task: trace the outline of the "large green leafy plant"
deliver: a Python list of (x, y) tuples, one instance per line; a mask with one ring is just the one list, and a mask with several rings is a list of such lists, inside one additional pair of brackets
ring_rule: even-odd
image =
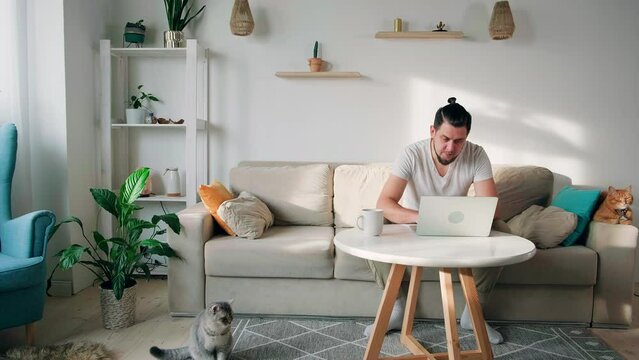
[[(189, 17), (192, 9), (192, 6), (188, 6), (189, 1), (190, 0), (164, 0), (164, 4), (168, 22), (169, 30), (176, 31), (182, 31), (190, 21), (202, 12), (206, 6), (202, 6), (195, 14)], [(188, 10), (184, 10), (188, 7)]]
[[(124, 289), (135, 284), (133, 274), (137, 272), (143, 272), (148, 280), (150, 276), (149, 266), (152, 260), (150, 255), (155, 254), (170, 257), (177, 257), (175, 251), (167, 244), (157, 240), (156, 236), (164, 234), (167, 230), (160, 227), (161, 222), (167, 225), (173, 231), (179, 235), (181, 228), (178, 217), (173, 213), (152, 216), (151, 222), (134, 217), (135, 212), (143, 208), (136, 205), (135, 201), (140, 196), (150, 172), (148, 168), (141, 168), (130, 174), (120, 189), (119, 196), (107, 189), (90, 189), (91, 194), (98, 205), (116, 218), (117, 228), (111, 238), (106, 238), (97, 231), (93, 231), (93, 242), (86, 237), (82, 221), (73, 215), (54, 226), (51, 236), (65, 223), (75, 223), (79, 225), (83, 236), (89, 246), (74, 244), (57, 253), (60, 259), (53, 272), (59, 268), (66, 270), (77, 264), (88, 269), (96, 275), (97, 279), (101, 280), (103, 288), (112, 289), (116, 298), (121, 299)], [(143, 237), (144, 229), (152, 234), (147, 237)], [(51, 285), (52, 273), (48, 281), (47, 290)], [(82, 255), (88, 254), (88, 258)]]

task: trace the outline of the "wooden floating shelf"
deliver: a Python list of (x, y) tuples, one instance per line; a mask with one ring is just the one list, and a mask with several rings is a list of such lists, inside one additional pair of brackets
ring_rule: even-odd
[(343, 72), (327, 71), (325, 72), (276, 72), (275, 75), (282, 78), (358, 78), (362, 75), (358, 72)]
[(383, 39), (463, 39), (464, 37), (463, 32), (459, 31), (433, 32), (435, 31), (417, 31), (395, 32), (390, 31), (386, 32), (377, 32), (374, 38)]

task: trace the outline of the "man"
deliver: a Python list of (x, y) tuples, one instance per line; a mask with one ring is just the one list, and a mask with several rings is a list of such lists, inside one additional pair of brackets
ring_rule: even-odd
[[(430, 126), (430, 138), (409, 145), (395, 162), (390, 176), (383, 188), (377, 203), (377, 207), (383, 209), (385, 218), (395, 223), (416, 223), (418, 218), (419, 198), (426, 195), (449, 196), (465, 196), (473, 183), (476, 196), (485, 196), (496, 197), (497, 193), (489, 159), (482, 147), (466, 141), (471, 127), (471, 116), (464, 107), (456, 103), (456, 98), (448, 98), (448, 104), (436, 112), (434, 124)], [(501, 271), (501, 267), (496, 268), (478, 268), (473, 270), (481, 305), (485, 306)], [(399, 298), (394, 304), (388, 329), (401, 329), (406, 293), (406, 283), (403, 283)], [(369, 265), (379, 285), (384, 289), (391, 264), (369, 261)], [(486, 324), (490, 342), (494, 344), (502, 343), (503, 337), (495, 330)], [(472, 329), (472, 322), (466, 306), (461, 317), (460, 326), (466, 329)], [(405, 190), (407, 191), (403, 206), (398, 203)], [(368, 337), (372, 330), (372, 325), (365, 329), (365, 333)]]

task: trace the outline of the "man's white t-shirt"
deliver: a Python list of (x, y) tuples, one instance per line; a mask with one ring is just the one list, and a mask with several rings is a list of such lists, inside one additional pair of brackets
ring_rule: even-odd
[(404, 207), (417, 210), (421, 196), (465, 196), (473, 183), (493, 178), (491, 163), (487, 155), (481, 146), (466, 141), (460, 155), (449, 166), (447, 172), (444, 176), (440, 176), (431, 154), (430, 138), (409, 145), (405, 147), (402, 153), (394, 163), (392, 169), (392, 174), (408, 181), (407, 187), (401, 202)]

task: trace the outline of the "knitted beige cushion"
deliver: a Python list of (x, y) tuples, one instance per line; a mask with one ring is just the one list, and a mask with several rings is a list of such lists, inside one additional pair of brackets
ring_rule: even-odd
[(563, 240), (575, 230), (577, 223), (577, 218), (576, 214), (564, 210), (558, 207), (550, 206), (546, 208), (536, 205), (532, 205), (522, 213), (512, 218), (507, 224), (513, 234), (523, 237), (533, 242), (539, 248), (550, 248), (555, 247), (560, 244)]
[[(547, 206), (552, 194), (554, 178), (553, 173), (549, 170), (543, 167), (533, 166), (493, 166), (494, 178), (498, 194), (500, 218), (506, 221), (533, 205)], [(474, 189), (472, 186), (469, 192), (470, 197), (474, 195)]]
[(274, 222), (273, 216), (266, 204), (256, 197), (248, 192), (244, 191), (236, 198), (225, 201), (218, 207), (217, 214), (233, 231), (237, 236), (252, 239), (258, 239)]

